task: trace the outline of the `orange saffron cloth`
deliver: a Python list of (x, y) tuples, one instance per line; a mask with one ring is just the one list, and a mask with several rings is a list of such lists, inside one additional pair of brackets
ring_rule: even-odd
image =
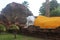
[(60, 26), (60, 17), (49, 17), (43, 16), (39, 16), (35, 19), (34, 24), (36, 26), (38, 26), (42, 29), (55, 29)]

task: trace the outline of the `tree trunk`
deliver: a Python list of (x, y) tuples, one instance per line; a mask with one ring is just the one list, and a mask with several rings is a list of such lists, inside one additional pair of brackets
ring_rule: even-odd
[(14, 33), (14, 39), (18, 38), (17, 37), (16, 34), (17, 36), (17, 31), (15, 29), (13, 35)]
[(49, 0), (46, 0), (46, 7), (45, 5), (46, 9), (46, 14), (44, 15), (49, 17), (50, 15), (50, 4)]
[(16, 38), (16, 32), (15, 34), (15, 40)]

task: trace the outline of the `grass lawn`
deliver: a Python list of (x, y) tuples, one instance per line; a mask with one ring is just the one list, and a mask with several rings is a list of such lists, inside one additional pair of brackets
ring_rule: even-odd
[(17, 35), (17, 37), (18, 38), (14, 39), (14, 35), (12, 34), (0, 34), (0, 40), (44, 40), (40, 38), (38, 38), (27, 36), (21, 35)]

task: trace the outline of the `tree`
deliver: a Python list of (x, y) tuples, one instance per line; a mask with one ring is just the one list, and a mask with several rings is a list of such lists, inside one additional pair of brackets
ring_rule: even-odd
[(59, 6), (59, 4), (56, 0), (52, 0), (50, 3), (50, 10), (52, 11), (53, 10)]
[[(56, 9), (59, 5), (59, 4), (56, 0), (52, 0), (51, 2), (50, 0), (50, 14), (51, 12), (51, 11)], [(45, 7), (46, 3), (47, 2), (43, 3), (39, 10), (41, 13), (41, 15), (45, 15), (46, 12)]]
[(0, 32), (5, 32), (6, 30), (6, 29), (5, 25), (1, 24), (0, 25)]
[(17, 30), (19, 30), (19, 28), (16, 24), (12, 23), (14, 24), (11, 24), (9, 29), (12, 30), (13, 30), (14, 38), (15, 40), (16, 38)]
[(60, 6), (54, 10), (51, 11), (51, 15), (49, 16), (60, 16)]
[(28, 7), (29, 3), (26, 1), (25, 0), (22, 4), (26, 7)]
[(46, 3), (41, 4), (44, 6), (41, 6), (39, 10), (41, 13), (41, 15), (45, 15), (46, 12), (45, 7)]
[(6, 26), (6, 29), (8, 29), (8, 24), (9, 26), (8, 20), (5, 16), (0, 14), (0, 24), (2, 24)]
[[(1, 13), (2, 13), (2, 15), (6, 16), (7, 19), (11, 22), (15, 22), (18, 17), (19, 19), (17, 20), (22, 19), (24, 19), (24, 21), (26, 17), (30, 15), (33, 15), (31, 11), (26, 7), (24, 5), (17, 3), (13, 2), (9, 4), (3, 9)], [(23, 22), (23, 20), (22, 21), (20, 20), (20, 22)]]

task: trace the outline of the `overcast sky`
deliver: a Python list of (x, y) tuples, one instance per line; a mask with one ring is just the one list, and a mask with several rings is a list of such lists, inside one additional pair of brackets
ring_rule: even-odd
[[(45, 2), (45, 0), (0, 0), (0, 11), (8, 4), (12, 2), (21, 3), (24, 1), (28, 1), (29, 5), (29, 8), (35, 16), (39, 15), (39, 9), (42, 5), (43, 2)], [(59, 2), (60, 4), (60, 0), (56, 0)]]

